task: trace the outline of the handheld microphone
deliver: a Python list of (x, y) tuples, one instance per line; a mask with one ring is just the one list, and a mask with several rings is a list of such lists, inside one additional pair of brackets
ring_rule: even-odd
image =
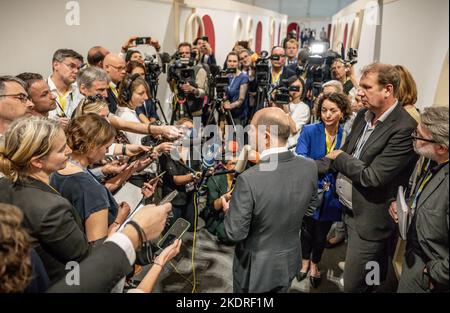
[(235, 167), (235, 171), (232, 183), (230, 189), (231, 192), (234, 188), (237, 180), (237, 178), (241, 173), (245, 171), (249, 157), (249, 153), (251, 149), (251, 145), (244, 145), (242, 150), (238, 158), (238, 160)]

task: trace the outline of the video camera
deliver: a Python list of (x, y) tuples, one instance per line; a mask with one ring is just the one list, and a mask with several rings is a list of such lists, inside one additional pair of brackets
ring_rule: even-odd
[(315, 96), (319, 93), (324, 83), (332, 79), (331, 72), (331, 67), (333, 63), (336, 58), (340, 58), (339, 54), (333, 51), (327, 51), (327, 44), (323, 42), (319, 42), (311, 44), (311, 51), (305, 66), (297, 68), (297, 75), (301, 76), (306, 72), (306, 80), (312, 84), (309, 85)]
[(177, 87), (178, 93), (178, 97), (181, 101), (186, 98), (185, 92), (181, 89), (181, 85), (188, 83), (192, 86), (196, 86), (195, 79), (195, 72), (193, 67), (195, 63), (193, 58), (180, 58), (178, 54), (177, 54), (174, 61), (170, 64), (167, 70), (168, 80), (171, 81), (175, 81)]
[(269, 60), (279, 60), (279, 56), (273, 56), (269, 57), (269, 55), (267, 51), (262, 51), (260, 57), (256, 60), (255, 65), (256, 70), (255, 71), (255, 75), (258, 86), (265, 86), (269, 85), (270, 81), (270, 71)]
[(347, 60), (345, 60), (345, 62), (351, 64), (349, 65), (353, 65), (357, 63), (358, 52), (357, 49), (349, 48), (347, 54)]
[(214, 77), (213, 85), (215, 89), (216, 93), (216, 96), (217, 100), (223, 100), (228, 90), (229, 84), (229, 80), (228, 75), (231, 74), (235, 74), (237, 70), (236, 68), (228, 68), (223, 70), (219, 70), (217, 74)]
[(157, 80), (162, 71), (161, 67), (158, 62), (156, 55), (145, 55), (144, 63), (145, 69), (145, 80), (151, 84), (157, 82)]
[(288, 79), (283, 79), (280, 84), (280, 85), (275, 88), (272, 93), (271, 100), (277, 105), (282, 105), (289, 104), (291, 99), (290, 98), (290, 92), (297, 92), (301, 91), (299, 86), (289, 86), (294, 82)]

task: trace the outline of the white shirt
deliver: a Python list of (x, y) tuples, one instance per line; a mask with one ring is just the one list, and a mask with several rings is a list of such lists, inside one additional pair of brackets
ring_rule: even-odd
[(273, 148), (267, 149), (262, 152), (260, 156), (260, 159), (264, 159), (263, 158), (273, 154), (280, 154), (280, 153), (288, 151), (287, 147), (277, 147)]
[(298, 131), (295, 135), (290, 135), (287, 146), (289, 147), (297, 144), (298, 138), (301, 132), (304, 125), (309, 123), (310, 121), (310, 109), (308, 105), (302, 102), (298, 103), (290, 103), (289, 105), (290, 115), (297, 127)]
[[(76, 82), (70, 86), (69, 91), (66, 95), (66, 99), (64, 109), (64, 113), (65, 117), (71, 118), (81, 100), (85, 97), (80, 93)], [(50, 90), (56, 98), (57, 105), (56, 109), (49, 112), (49, 117), (55, 119), (62, 116), (62, 112), (61, 105), (59, 102), (59, 94), (57, 89), (51, 77), (48, 77), (47, 82)]]
[[(353, 153), (353, 157), (359, 159), (361, 153), (363, 149), (365, 144), (375, 129), (378, 124), (384, 122), (392, 112), (398, 104), (398, 100), (396, 103), (380, 116), (380, 117), (374, 125), (372, 122), (374, 117), (374, 113), (370, 111), (366, 111), (365, 116), (366, 125), (363, 133), (359, 138), (357, 145)], [(352, 204), (352, 182), (349, 178), (339, 172), (336, 179), (336, 192), (339, 197), (340, 202), (349, 209), (353, 209)]]
[[(122, 119), (127, 121), (141, 123), (135, 111), (127, 107), (123, 107), (119, 106), (117, 108), (116, 115)], [(141, 134), (137, 134), (132, 132), (124, 131), (125, 134), (130, 143), (130, 144), (134, 144), (141, 145), (141, 139), (145, 137), (145, 135)]]

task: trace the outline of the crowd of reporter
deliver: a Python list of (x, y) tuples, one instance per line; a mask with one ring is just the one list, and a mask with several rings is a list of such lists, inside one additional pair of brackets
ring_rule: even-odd
[[(52, 57), (52, 73), (47, 79), (35, 72), (0, 77), (0, 214), (0, 292), (70, 292), (151, 291), (165, 265), (180, 252), (181, 241), (177, 240), (150, 258), (141, 255), (148, 241), (155, 240), (181, 216), (189, 222), (193, 231), (198, 214), (205, 220), (205, 228), (223, 244), (235, 244), (229, 237), (224, 222), (229, 209), (233, 191), (233, 174), (214, 176), (206, 181), (206, 208), (199, 214), (194, 186), (203, 178), (201, 161), (193, 160), (191, 149), (173, 143), (194, 129), (193, 120), (199, 117), (203, 126), (218, 125), (223, 139), (226, 126), (249, 126), (255, 113), (266, 107), (278, 107), (290, 126), (286, 146), (299, 156), (315, 160), (318, 170), (317, 189), (322, 198), (304, 217), (301, 224), (302, 262), (298, 264), (297, 279), (301, 281), (309, 276), (311, 286), (316, 289), (321, 283), (320, 262), (324, 249), (356, 235), (354, 229), (347, 229), (347, 215), (356, 220), (358, 212), (351, 209), (337, 189), (344, 172), (358, 187), (358, 195), (372, 205), (383, 188), (394, 197), (393, 186), (383, 164), (371, 167), (377, 156), (388, 158), (406, 154), (403, 161), (411, 166), (417, 160), (415, 152), (421, 156), (415, 171), (405, 169), (403, 180), (411, 178), (408, 191), (417, 205), (418, 197), (430, 179), (431, 168), (438, 172), (444, 167), (448, 188), (448, 137), (441, 132), (448, 120), (448, 109), (427, 109), (424, 113), (428, 124), (422, 124), (420, 112), (415, 106), (418, 97), (414, 79), (404, 66), (372, 64), (363, 73), (364, 81), (358, 81), (351, 63), (342, 56), (332, 59), (329, 70), (332, 80), (321, 81), (319, 93), (310, 74), (308, 46), (300, 50), (298, 40), (287, 38), (283, 47), (275, 45), (268, 54), (252, 52), (247, 41), (238, 41), (227, 55), (222, 70), (206, 37), (197, 38), (193, 43), (181, 42), (173, 56), (164, 55), (157, 40), (145, 37), (142, 43), (153, 47), (157, 55), (149, 58), (134, 48), (140, 38), (132, 35), (116, 54), (99, 45), (88, 50), (86, 65), (82, 55), (72, 49), (58, 49)], [(369, 114), (371, 101), (405, 110), (413, 119), (404, 122), (407, 132), (418, 127), (417, 135), (402, 137), (405, 151), (391, 151), (387, 157), (384, 151), (363, 162), (360, 155), (346, 149), (352, 143), (360, 153), (367, 138), (353, 133), (355, 119), (358, 123)], [(446, 221), (437, 232), (432, 232), (435, 223), (424, 227), (438, 237), (437, 243), (430, 242), (421, 232), (408, 235), (407, 254), (422, 257), (423, 270), (429, 277), (427, 286), (418, 285), (411, 273), (400, 283), (401, 291), (419, 291), (448, 290), (448, 249), (448, 241), (440, 233), (448, 230), (448, 195), (438, 199), (446, 212), (437, 211)], [(141, 188), (145, 205), (129, 222), (130, 206), (127, 202), (117, 203), (113, 195), (129, 182)], [(233, 157), (223, 161), (218, 168), (233, 172), (240, 148), (232, 137), (220, 147), (233, 153)], [(79, 262), (82, 284), (68, 285), (66, 281), (66, 264), (71, 261)], [(390, 230), (389, 238), (396, 238), (392, 225), (397, 217), (396, 204), (392, 200), (382, 215)], [(362, 231), (356, 231), (364, 243), (349, 245), (347, 254), (354, 265), (365, 243), (372, 241)], [(138, 286), (132, 286), (130, 279), (139, 267), (134, 265), (137, 258), (150, 268)], [(172, 91), (170, 101), (161, 104), (157, 98), (158, 85), (166, 82)], [(349, 281), (346, 292), (364, 291), (355, 275), (343, 276)], [(351, 170), (337, 160), (343, 151), (359, 161)], [(156, 205), (161, 198), (175, 190), (179, 193), (169, 204)], [(259, 153), (253, 149), (249, 167), (258, 163)], [(167, 82), (157, 79), (161, 71), (167, 73)], [(415, 146), (418, 141), (429, 143), (432, 147)], [(181, 159), (176, 162), (169, 154), (174, 151)], [(427, 217), (417, 216), (410, 229), (416, 228), (417, 219)], [(428, 127), (430, 121), (439, 124), (436, 128)], [(404, 263), (408, 273), (414, 265)], [(130, 163), (135, 155), (146, 155)], [(426, 249), (436, 249), (437, 253), (428, 253)], [(368, 81), (374, 73), (376, 82)], [(382, 257), (392, 256), (387, 250)], [(394, 220), (385, 220), (389, 213)], [(170, 110), (170, 120), (164, 115)], [(374, 241), (381, 242), (377, 235)]]

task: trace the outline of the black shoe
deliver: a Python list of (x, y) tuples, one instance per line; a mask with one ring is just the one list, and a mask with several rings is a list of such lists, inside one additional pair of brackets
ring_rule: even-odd
[(310, 276), (310, 282), (311, 286), (315, 289), (319, 287), (321, 282), (321, 277), (316, 277)]
[(300, 282), (306, 278), (308, 274), (309, 273), (305, 272), (307, 273), (299, 271), (296, 277), (298, 282)]

